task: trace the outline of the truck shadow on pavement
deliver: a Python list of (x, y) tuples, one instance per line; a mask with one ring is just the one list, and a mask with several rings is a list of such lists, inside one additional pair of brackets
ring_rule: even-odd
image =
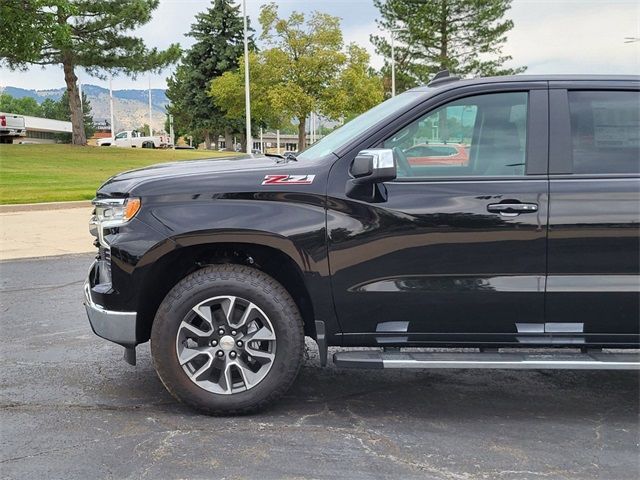
[[(414, 421), (500, 419), (514, 420), (537, 418), (544, 421), (580, 419), (605, 416), (609, 418), (636, 422), (640, 407), (640, 375), (632, 371), (492, 370), (360, 370), (338, 369), (330, 365), (322, 369), (314, 356), (306, 360), (295, 383), (285, 396), (265, 410), (250, 416), (258, 418), (287, 415), (324, 415), (321, 421), (326, 423), (331, 417), (357, 416), (362, 420), (376, 420), (391, 416), (410, 418)], [(121, 378), (115, 382), (122, 387), (122, 395), (133, 396), (140, 400), (150, 400), (160, 408), (179, 411), (185, 415), (198, 414), (181, 405), (168, 394), (157, 378), (147, 354), (142, 351), (135, 372), (122, 365)], [(111, 378), (107, 388), (113, 393), (115, 379)]]

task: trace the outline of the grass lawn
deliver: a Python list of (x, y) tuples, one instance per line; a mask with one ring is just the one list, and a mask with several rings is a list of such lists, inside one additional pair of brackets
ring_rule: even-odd
[(69, 145), (22, 145), (0, 144), (0, 204), (28, 203), (93, 199), (96, 190), (104, 181), (115, 173), (159, 163), (172, 161), (230, 156), (230, 154), (210, 151), (179, 150), (130, 149), (111, 147), (81, 147)]

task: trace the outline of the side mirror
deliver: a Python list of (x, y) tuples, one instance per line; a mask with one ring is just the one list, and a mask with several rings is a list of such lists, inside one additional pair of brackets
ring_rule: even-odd
[(382, 183), (388, 181), (394, 180), (397, 176), (397, 170), (395, 157), (392, 149), (370, 149), (360, 151), (355, 158), (349, 170), (350, 175), (354, 178), (347, 180), (346, 193), (348, 197), (360, 199), (371, 202), (385, 201), (386, 195), (386, 189)]
[(350, 174), (354, 177), (351, 182), (355, 185), (371, 184), (380, 183), (393, 180), (397, 177), (397, 170), (393, 150), (391, 149), (371, 149), (360, 151), (355, 158), (350, 168)]

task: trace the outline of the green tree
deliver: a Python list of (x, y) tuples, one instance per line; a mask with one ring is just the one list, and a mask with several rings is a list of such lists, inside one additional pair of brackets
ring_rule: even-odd
[(41, 116), (49, 119), (64, 120), (68, 121), (67, 112), (68, 106), (66, 110), (60, 100), (54, 100), (50, 98), (46, 98), (40, 105), (41, 112)]
[(136, 130), (139, 132), (144, 136), (150, 136), (151, 134), (151, 132), (150, 127), (148, 123), (144, 123), (142, 126), (137, 128)]
[[(263, 32), (261, 37), (269, 48), (263, 51), (250, 54), (250, 78), (252, 105), (252, 116), (272, 128), (286, 125), (293, 117), (298, 123), (298, 144), (300, 149), (306, 148), (306, 121), (312, 112), (317, 112), (328, 118), (337, 119), (361, 112), (380, 102), (383, 97), (381, 81), (369, 68), (369, 57), (365, 50), (355, 45), (349, 45), (345, 51), (339, 18), (315, 11), (308, 20), (300, 12), (293, 12), (288, 19), (280, 18), (274, 2), (261, 7), (260, 21)], [(241, 59), (239, 69), (225, 74), (212, 82), (210, 93), (219, 107), (224, 109), (230, 118), (243, 118), (244, 112), (243, 64)]]
[[(156, 71), (177, 60), (180, 54), (179, 46), (174, 44), (164, 51), (146, 48), (142, 39), (126, 34), (149, 21), (152, 13), (158, 6), (160, 0), (3, 0), (1, 10), (0, 36), (3, 40), (0, 52), (2, 62), (13, 69), (25, 69), (30, 65), (62, 65), (64, 73), (73, 128), (72, 138), (73, 144), (86, 144), (86, 140), (75, 71), (79, 66), (92, 75), (104, 79), (106, 71), (115, 74), (122, 73), (132, 76), (145, 71)], [(16, 29), (13, 21), (27, 30), (14, 36)]]
[[(511, 0), (373, 0), (381, 13), (382, 19), (377, 22), (381, 28), (388, 31), (395, 28), (400, 28), (395, 34), (396, 42), (395, 49), (397, 90), (402, 91), (417, 85), (427, 83), (433, 74), (446, 69), (453, 73), (461, 75), (502, 75), (522, 73), (527, 67), (507, 68), (502, 66), (513, 58), (500, 52), (506, 40), (506, 35), (513, 27), (513, 21), (503, 19), (511, 4)], [(372, 35), (371, 40), (377, 52), (387, 58), (391, 56), (390, 43), (382, 36)], [(391, 75), (388, 62), (382, 70), (387, 79)]]
[[(171, 103), (167, 111), (174, 116), (174, 122), (180, 132), (204, 138), (206, 148), (210, 148), (212, 140), (217, 141), (218, 134), (225, 133), (228, 138), (235, 131), (241, 131), (241, 123), (227, 117), (212, 101), (208, 96), (209, 84), (212, 79), (221, 76), (224, 72), (238, 68), (238, 60), (243, 52), (243, 19), (239, 8), (230, 0), (213, 0), (207, 10), (196, 15), (196, 22), (192, 25), (189, 34), (196, 41), (183, 57), (173, 76), (167, 80), (168, 88), (166, 94)], [(249, 46), (253, 49), (253, 38), (251, 37)]]
[(6, 113), (11, 113), (19, 115), (35, 116), (39, 117), (42, 116), (42, 111), (41, 107), (36, 100), (30, 97), (16, 98), (11, 95), (3, 92), (0, 96), (0, 111)]

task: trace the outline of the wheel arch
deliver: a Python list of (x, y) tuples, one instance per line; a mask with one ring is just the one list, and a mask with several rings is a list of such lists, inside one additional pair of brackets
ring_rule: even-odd
[[(252, 241), (238, 241), (237, 234), (220, 236), (219, 241), (199, 243), (193, 239), (182, 239), (178, 242), (179, 246), (147, 264), (139, 293), (137, 325), (136, 335), (139, 344), (145, 342), (150, 338), (151, 328), (159, 305), (171, 289), (183, 278), (193, 272), (208, 265), (217, 264), (239, 264), (257, 268), (277, 280), (290, 293), (298, 307), (304, 323), (305, 335), (316, 338), (314, 309), (303, 271), (305, 260), (299, 256), (295, 261), (288, 248), (282, 248), (287, 239), (282, 238), (275, 242), (272, 236), (269, 243)], [(143, 258), (142, 265), (146, 263)]]

